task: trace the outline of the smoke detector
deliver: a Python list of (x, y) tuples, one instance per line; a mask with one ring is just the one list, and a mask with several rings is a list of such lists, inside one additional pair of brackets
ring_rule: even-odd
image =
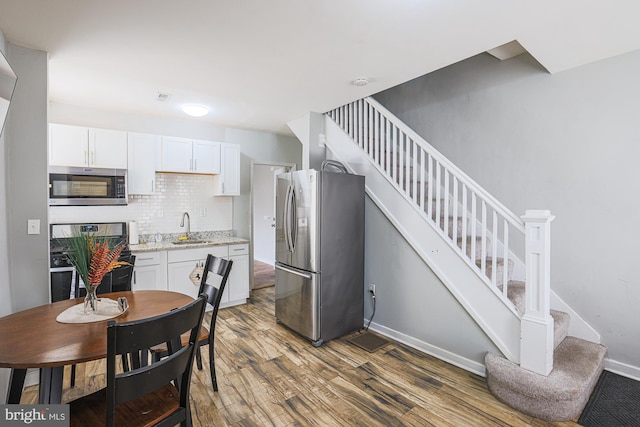
[(355, 78), (352, 82), (353, 85), (358, 86), (366, 86), (369, 82), (367, 78), (365, 77), (357, 77), (359, 78)]
[(157, 97), (157, 101), (164, 102), (168, 99), (169, 95), (164, 93), (158, 93)]

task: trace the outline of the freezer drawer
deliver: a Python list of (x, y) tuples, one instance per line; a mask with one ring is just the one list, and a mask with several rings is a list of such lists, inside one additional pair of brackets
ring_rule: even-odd
[(320, 341), (320, 274), (301, 271), (281, 264), (276, 264), (275, 314), (277, 319), (283, 324), (314, 342)]

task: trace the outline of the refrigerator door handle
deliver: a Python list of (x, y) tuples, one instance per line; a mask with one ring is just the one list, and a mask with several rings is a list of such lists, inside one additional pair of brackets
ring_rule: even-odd
[(312, 276), (311, 274), (305, 273), (295, 270), (284, 267), (280, 265), (276, 264), (275, 268), (292, 274), (297, 275), (309, 280), (313, 277)]
[(296, 247), (297, 233), (297, 204), (295, 186), (292, 186), (291, 197), (291, 203), (290, 208), (292, 212), (291, 225), (291, 233), (290, 237), (291, 245), (291, 252), (294, 252)]
[(285, 198), (285, 202), (283, 216), (283, 223), (285, 239), (287, 246), (287, 250), (292, 253), (292, 248), (290, 236), (291, 214), (291, 193), (292, 187), (290, 184), (287, 188), (287, 192)]

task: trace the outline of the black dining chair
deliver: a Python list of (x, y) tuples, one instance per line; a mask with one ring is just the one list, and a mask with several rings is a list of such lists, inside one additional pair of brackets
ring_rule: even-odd
[[(127, 322), (117, 323), (114, 319), (107, 323), (107, 332), (106, 387), (94, 393), (70, 402), (70, 427), (91, 426), (174, 426), (178, 424), (185, 426), (192, 426), (189, 396), (192, 370), (199, 332), (206, 306), (206, 295), (200, 295), (196, 300), (185, 306), (155, 317)], [(133, 368), (123, 372), (118, 371), (118, 358), (135, 355), (161, 343), (168, 346), (168, 356), (144, 366), (137, 366), (132, 363)], [(185, 345), (181, 345), (183, 333), (189, 337)]]
[[(200, 332), (198, 342), (198, 347), (196, 351), (196, 361), (198, 369), (202, 371), (202, 361), (200, 347), (205, 345), (209, 345), (209, 361), (212, 384), (214, 391), (218, 391), (217, 378), (216, 378), (214, 353), (215, 333), (215, 328), (217, 316), (222, 297), (233, 263), (233, 261), (217, 257), (208, 253), (204, 267), (199, 289), (199, 294), (205, 294), (207, 297), (207, 301), (213, 308), (208, 332), (203, 326)], [(159, 359), (168, 353), (166, 347), (158, 346), (151, 350), (154, 359)], [(185, 338), (183, 335), (183, 343)]]

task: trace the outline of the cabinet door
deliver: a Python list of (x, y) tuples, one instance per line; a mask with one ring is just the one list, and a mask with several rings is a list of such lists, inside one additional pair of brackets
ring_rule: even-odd
[(132, 254), (136, 256), (132, 286), (132, 290), (167, 290), (167, 251), (158, 251), (156, 252), (133, 252)]
[(228, 283), (228, 294), (229, 302), (244, 303), (249, 296), (249, 259), (248, 255), (243, 255), (241, 256), (231, 256), (230, 259), (234, 262), (229, 276)]
[(183, 138), (173, 137), (162, 137), (162, 149), (161, 170), (169, 172), (192, 172), (192, 140)]
[(195, 140), (193, 142), (193, 164), (195, 172), (216, 174), (220, 173), (220, 142)]
[(128, 194), (142, 194), (149, 195), (154, 193), (155, 189), (155, 172), (159, 166), (161, 140), (160, 136), (148, 134), (128, 133)]
[(148, 266), (135, 266), (132, 284), (132, 291), (147, 290), (166, 290), (166, 285), (163, 289), (161, 279), (163, 266), (157, 265), (152, 265)]
[(194, 284), (190, 279), (190, 275), (200, 261), (204, 266), (205, 259), (198, 261), (187, 261), (172, 263), (168, 263), (168, 290), (170, 291), (179, 292), (192, 297), (195, 299), (198, 293), (199, 285)]
[(106, 168), (127, 169), (127, 133), (123, 131), (103, 129), (97, 129), (89, 128), (89, 167), (95, 167)]
[(217, 195), (228, 195), (226, 196), (240, 195), (240, 146), (236, 144), (229, 144), (223, 143), (221, 146), (221, 169), (218, 182)]
[(84, 167), (88, 165), (89, 152), (88, 151), (88, 128), (84, 127), (67, 125), (53, 124), (49, 124), (49, 165), (77, 167)]

